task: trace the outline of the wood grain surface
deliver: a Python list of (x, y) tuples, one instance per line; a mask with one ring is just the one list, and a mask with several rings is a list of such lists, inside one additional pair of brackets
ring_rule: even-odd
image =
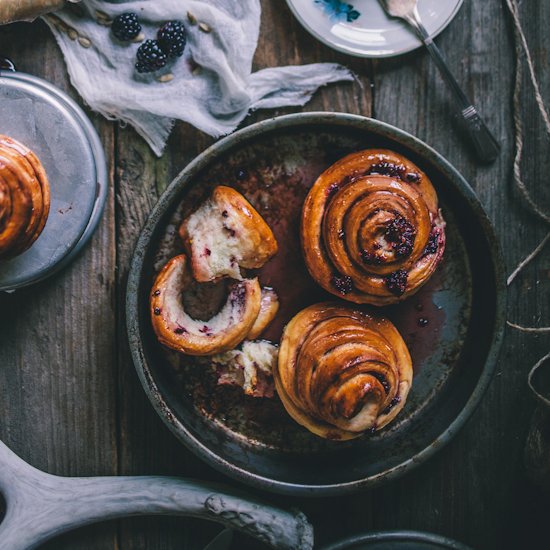
[[(180, 445), (157, 417), (140, 386), (127, 347), (124, 314), (125, 283), (134, 244), (147, 215), (170, 180), (213, 140), (187, 125), (177, 124), (163, 159), (156, 159), (139, 136), (130, 128), (123, 128), (89, 112), (104, 144), (109, 163), (111, 184), (107, 207), (98, 232), (74, 264), (50, 281), (12, 295), (0, 294), (0, 438), (27, 462), (58, 475), (172, 474), (214, 480), (226, 480)], [(462, 82), (502, 144), (502, 154), (494, 165), (480, 168), (455, 130), (449, 96), (426, 52), (417, 51), (395, 59), (371, 61), (348, 58), (314, 41), (292, 17), (283, 0), (263, 0), (262, 30), (254, 68), (332, 60), (348, 65), (357, 75), (357, 82), (330, 86), (320, 91), (303, 110), (342, 111), (372, 116), (413, 133), (441, 152), (459, 169), (475, 188), (495, 225), (504, 250), (508, 271), (542, 239), (547, 228), (531, 216), (513, 189), (510, 176), (513, 151), (512, 94), (514, 63), (511, 27), (503, 0), (466, 1), (454, 22), (437, 40), (458, 80)], [(478, 410), (451, 444), (417, 470), (378, 489), (351, 497), (313, 500), (272, 497), (275, 503), (301, 507), (314, 523), (319, 543), (371, 529), (419, 529), (447, 535), (479, 549), (528, 548), (542, 541), (546, 530), (545, 516), (550, 500), (528, 484), (521, 458), (533, 406), (525, 378), (531, 365), (550, 348), (549, 337), (520, 334), (509, 330), (492, 385)], [(212, 524), (179, 518), (139, 518), (95, 525), (70, 533), (47, 545), (50, 550), (80, 549), (201, 549), (220, 529)], [(0, 27), (0, 53), (14, 59), (18, 69), (47, 79), (77, 98), (69, 83), (60, 52), (44, 24), (36, 23)], [(526, 269), (510, 291), (509, 319), (528, 325), (550, 324), (550, 248)], [(525, 178), (538, 201), (550, 209), (550, 187), (546, 178), (550, 170), (549, 143), (525, 77), (522, 109), (526, 130)], [(522, 2), (521, 12), (546, 101), (550, 102), (549, 48), (550, 2)], [(243, 125), (301, 108), (252, 113)], [(256, 543), (239, 536), (233, 548), (260, 548)]]

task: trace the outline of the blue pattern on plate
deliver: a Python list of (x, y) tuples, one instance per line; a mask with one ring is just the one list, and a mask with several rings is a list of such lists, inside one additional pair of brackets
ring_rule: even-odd
[(332, 21), (343, 21), (352, 22), (356, 20), (360, 17), (360, 12), (354, 9), (353, 5), (347, 3), (340, 0), (314, 0), (314, 3), (320, 6), (323, 10), (329, 16)]

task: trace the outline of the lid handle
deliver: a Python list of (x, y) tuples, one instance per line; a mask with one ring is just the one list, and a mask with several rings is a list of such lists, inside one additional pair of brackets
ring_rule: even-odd
[(1, 71), (6, 71), (15, 72), (16, 70), (15, 64), (9, 58), (4, 56), (0, 54), (0, 73), (1, 75)]

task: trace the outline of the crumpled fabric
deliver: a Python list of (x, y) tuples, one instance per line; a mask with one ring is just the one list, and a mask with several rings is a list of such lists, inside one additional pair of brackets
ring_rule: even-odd
[[(89, 107), (110, 119), (123, 121), (133, 126), (159, 157), (162, 153), (176, 118), (187, 122), (211, 136), (218, 137), (232, 132), (252, 109), (305, 105), (319, 87), (333, 82), (354, 80), (351, 72), (339, 64), (327, 63), (269, 68), (252, 73), (252, 60), (258, 41), (261, 11), (260, 0), (171, 0), (109, 1), (87, 0), (76, 6), (82, 9), (66, 8), (53, 15), (45, 17), (64, 55), (71, 81)], [(143, 76), (135, 71), (135, 59), (139, 43), (117, 41), (108, 27), (97, 22), (97, 9), (112, 18), (121, 13), (134, 12), (138, 14), (146, 38), (154, 39), (158, 28), (168, 20), (178, 19), (183, 21), (188, 32), (188, 41), (183, 57), (170, 61), (166, 68)], [(205, 32), (188, 21), (187, 12), (210, 28), (212, 32)], [(160, 82), (159, 77), (173, 74), (173, 80)]]

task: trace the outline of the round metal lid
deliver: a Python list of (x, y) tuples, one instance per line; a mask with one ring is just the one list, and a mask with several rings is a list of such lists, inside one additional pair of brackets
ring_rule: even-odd
[(104, 154), (98, 135), (90, 121), (82, 110), (69, 96), (46, 81), (31, 75), (15, 72), (1, 72), (0, 77), (0, 133), (13, 137), (31, 148), (41, 161), (49, 178), (51, 190), (51, 203), (50, 214), (43, 232), (31, 248), (19, 256), (0, 263), (0, 291), (14, 290), (41, 281), (66, 265), (73, 259), (91, 236), (101, 216), (107, 195), (107, 169)]

